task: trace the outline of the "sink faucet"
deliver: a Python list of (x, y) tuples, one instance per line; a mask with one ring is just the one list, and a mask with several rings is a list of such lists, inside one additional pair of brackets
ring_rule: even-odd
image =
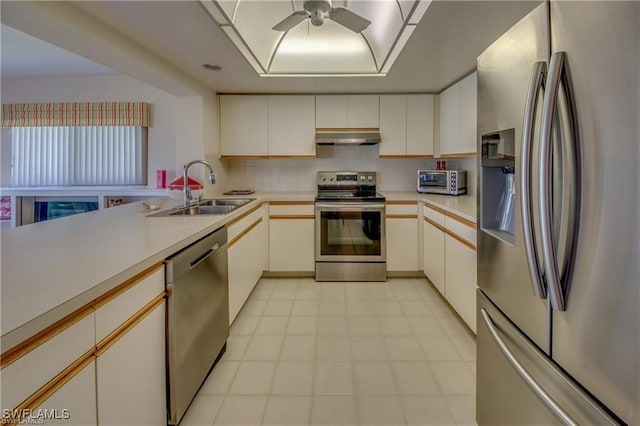
[(215, 184), (215, 176), (212, 168), (210, 164), (205, 161), (201, 160), (195, 160), (190, 162), (184, 167), (183, 172), (183, 181), (184, 203), (185, 208), (191, 204), (192, 200), (191, 190), (188, 183), (188, 169), (193, 165), (199, 163), (204, 165), (209, 169), (208, 180), (210, 184)]

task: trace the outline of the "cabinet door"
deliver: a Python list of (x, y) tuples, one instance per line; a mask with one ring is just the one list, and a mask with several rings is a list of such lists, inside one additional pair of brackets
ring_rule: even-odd
[(406, 154), (410, 156), (433, 156), (434, 152), (434, 95), (408, 95), (406, 98)]
[(105, 425), (133, 424), (140, 425), (165, 425), (167, 416), (166, 405), (165, 356), (165, 303), (157, 307), (111, 346), (99, 355), (96, 362), (97, 382), (98, 424)]
[(315, 100), (313, 96), (268, 96), (268, 155), (273, 156), (315, 156)]
[(229, 324), (232, 323), (246, 301), (248, 297), (262, 275), (264, 262), (265, 251), (266, 227), (264, 219), (234, 242), (228, 247), (229, 300)]
[(423, 264), (424, 272), (427, 277), (442, 294), (445, 295), (445, 235), (443, 231), (425, 220), (423, 220)]
[(445, 237), (445, 250), (446, 266), (445, 270), (446, 278), (446, 287), (445, 296), (451, 305), (473, 331), (476, 332), (476, 299), (477, 273), (476, 269), (477, 261), (476, 251), (472, 249), (455, 238), (447, 234)]
[(221, 156), (266, 156), (268, 152), (268, 96), (243, 96), (225, 95), (220, 97)]
[(344, 128), (348, 127), (347, 122), (347, 96), (341, 95), (324, 95), (324, 96), (315, 96), (316, 110), (316, 119), (315, 128)]
[(290, 271), (307, 272), (315, 270), (314, 221), (312, 218), (294, 219), (275, 219), (273, 218), (269, 220), (269, 271)]
[(474, 72), (460, 82), (460, 145), (458, 149), (460, 153), (477, 153), (477, 73)]
[(418, 241), (417, 222), (416, 218), (387, 218), (386, 223), (387, 249), (387, 269), (390, 271), (416, 271), (419, 269), (418, 262)]
[(347, 97), (347, 127), (352, 128), (379, 128), (379, 95), (352, 95)]
[(458, 152), (460, 133), (459, 125), (460, 121), (460, 84), (455, 84), (440, 94), (440, 154), (449, 154)]
[(407, 96), (403, 95), (380, 95), (380, 124), (381, 142), (379, 146), (379, 156), (403, 156), (407, 154), (406, 146), (407, 130)]
[[(86, 426), (93, 425), (97, 425), (96, 392), (96, 382), (95, 361), (92, 360), (39, 406), (34, 411), (33, 413), (46, 412), (56, 418), (52, 419), (50, 418), (42, 419), (42, 423), (37, 419), (33, 419), (34, 423), (49, 425), (49, 424)], [(121, 418), (121, 424), (127, 422), (127, 418)], [(32, 422), (27, 419), (27, 423)]]

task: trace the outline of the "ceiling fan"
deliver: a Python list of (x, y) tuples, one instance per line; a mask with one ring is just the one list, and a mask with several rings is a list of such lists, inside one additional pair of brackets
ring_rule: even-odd
[(330, 19), (354, 32), (359, 33), (368, 27), (371, 22), (359, 15), (343, 7), (332, 8), (331, 0), (305, 0), (303, 3), (303, 10), (294, 12), (271, 29), (278, 31), (288, 31), (303, 21), (308, 18), (314, 26), (321, 26), (326, 18)]

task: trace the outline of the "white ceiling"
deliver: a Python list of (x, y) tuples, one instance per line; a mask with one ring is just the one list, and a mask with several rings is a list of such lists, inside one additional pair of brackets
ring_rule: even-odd
[[(260, 77), (206, 11), (199, 1), (92, 1), (72, 3), (76, 6), (165, 60), (219, 93), (273, 93), (296, 92), (318, 93), (345, 92), (438, 92), (475, 69), (476, 57), (499, 36), (536, 6), (541, 1), (434, 1), (386, 77)], [(12, 68), (10, 57), (5, 56), (5, 39), (2, 33), (2, 73)], [(201, 66), (205, 63), (223, 66), (222, 71), (209, 71)], [(46, 69), (49, 65), (44, 61), (39, 65), (30, 65), (30, 69)], [(29, 56), (35, 63), (49, 55), (38, 54)], [(119, 64), (106, 64), (116, 70)]]
[(0, 72), (2, 76), (64, 75), (111, 74), (118, 74), (112, 69), (96, 63), (24, 33), (3, 24), (0, 27), (0, 49), (1, 53)]

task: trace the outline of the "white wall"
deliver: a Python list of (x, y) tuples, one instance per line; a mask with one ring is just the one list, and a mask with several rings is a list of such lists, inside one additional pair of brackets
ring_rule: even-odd
[[(180, 175), (183, 165), (192, 160), (205, 158), (205, 153), (217, 155), (217, 124), (212, 126), (207, 122), (214, 121), (218, 111), (214, 107), (216, 100), (215, 92), (203, 91), (202, 96), (175, 96), (127, 76), (119, 75), (103, 75), (101, 76), (68, 76), (8, 77), (2, 79), (1, 103), (50, 102), (130, 101), (142, 101), (151, 103), (151, 120), (148, 132), (148, 186), (155, 187), (155, 175), (157, 169), (166, 169), (175, 176)], [(1, 159), (2, 163), (2, 186), (8, 186), (10, 182), (5, 182), (6, 169), (10, 169), (10, 157), (3, 155)], [(2, 154), (6, 153), (4, 148), (11, 143), (7, 132), (2, 132)], [(204, 176), (204, 172), (194, 170), (194, 175), (200, 179)]]
[[(382, 191), (416, 191), (416, 172), (420, 169), (434, 169), (436, 159), (378, 159), (378, 146), (360, 146), (356, 147), (334, 147), (322, 152), (323, 158), (311, 159), (274, 159), (228, 160), (228, 178), (225, 189), (254, 189), (260, 191), (316, 191), (316, 171), (356, 170), (354, 171), (378, 171), (378, 189)], [(452, 169), (458, 168), (471, 171), (468, 193), (475, 194), (475, 158), (463, 159), (447, 159), (447, 168)]]

